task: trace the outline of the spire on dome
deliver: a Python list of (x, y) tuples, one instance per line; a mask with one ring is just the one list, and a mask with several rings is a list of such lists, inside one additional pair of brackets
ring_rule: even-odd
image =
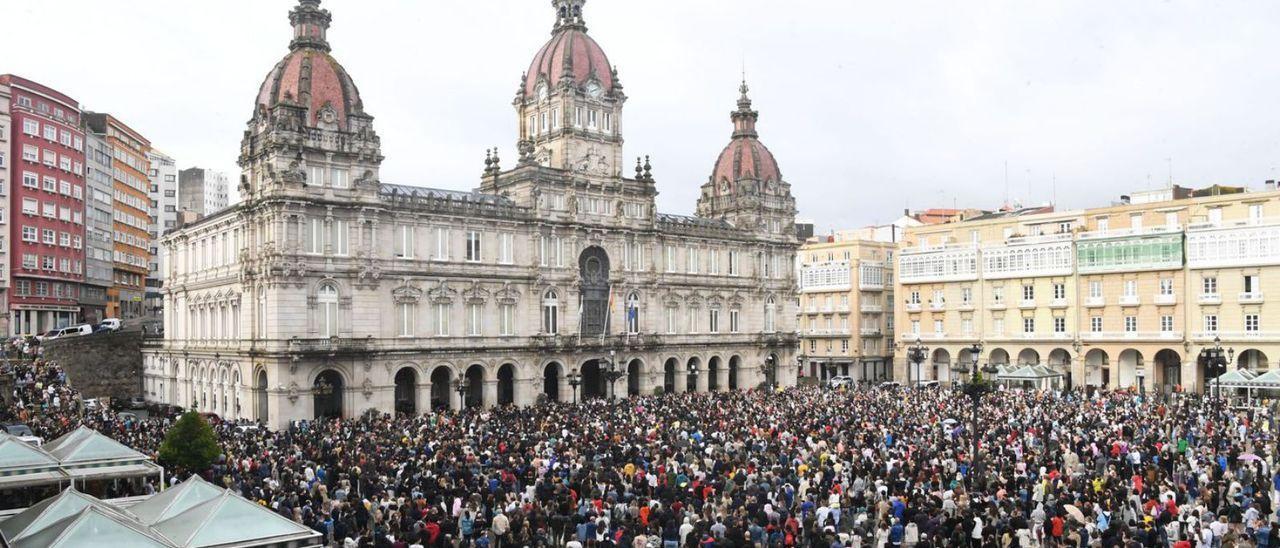
[(582, 13), (583, 6), (587, 0), (552, 0), (552, 5), (556, 10), (557, 16), (557, 20), (553, 29), (553, 33), (559, 31), (564, 28), (576, 28), (586, 32), (585, 22)]
[(299, 0), (298, 6), (290, 12), (290, 21), (294, 29), (294, 35), (290, 45), (291, 50), (306, 48), (318, 49), (327, 52), (331, 50), (326, 38), (327, 31), (332, 19), (330, 12), (319, 7), (322, 0)]
[(757, 137), (758, 135), (755, 128), (755, 124), (758, 118), (758, 112), (752, 109), (752, 102), (748, 95), (749, 89), (744, 75), (741, 85), (739, 89), (741, 95), (738, 101), (738, 109), (731, 114), (731, 118), (734, 124), (734, 138), (743, 137)]

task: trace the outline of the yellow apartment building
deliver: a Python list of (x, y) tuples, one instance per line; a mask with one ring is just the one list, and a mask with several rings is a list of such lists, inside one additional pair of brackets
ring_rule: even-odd
[(888, 380), (892, 374), (893, 346), (893, 269), (896, 243), (866, 239), (860, 231), (847, 231), (812, 239), (801, 247), (798, 257), (800, 276), (798, 319), (800, 350), (798, 357), (800, 376), (825, 380), (833, 375), (850, 376), (856, 381)]
[[(982, 344), (981, 364), (1047, 365), (1063, 375), (1063, 385), (1157, 390), (1202, 389), (1206, 380), (1196, 358), (1219, 337), (1223, 348), (1235, 349), (1235, 367), (1263, 370), (1280, 365), (1280, 195), (1269, 182), (1267, 191), (1176, 199), (1172, 191), (1160, 199), (1078, 211), (1041, 213), (999, 212), (959, 222), (907, 228), (898, 257), (895, 305), (898, 335), (894, 379), (951, 381), (971, 360), (971, 345)], [(905, 350), (918, 342), (930, 349), (923, 364), (908, 363)]]

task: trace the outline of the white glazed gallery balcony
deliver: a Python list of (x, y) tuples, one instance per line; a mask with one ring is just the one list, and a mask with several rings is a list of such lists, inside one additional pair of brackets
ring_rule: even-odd
[(1188, 225), (1186, 239), (1188, 267), (1192, 269), (1270, 265), (1280, 264), (1280, 218), (1255, 218), (1212, 222), (1199, 222)]
[(987, 279), (1046, 276), (1061, 276), (1074, 274), (1074, 253), (1071, 233), (1058, 234), (1026, 237), (1017, 236), (1007, 239), (1004, 246), (984, 248), (982, 252), (983, 275)]
[(916, 247), (903, 249), (899, 254), (897, 270), (897, 275), (900, 282), (905, 284), (950, 281), (977, 280), (978, 249), (974, 244), (948, 244), (935, 247)]

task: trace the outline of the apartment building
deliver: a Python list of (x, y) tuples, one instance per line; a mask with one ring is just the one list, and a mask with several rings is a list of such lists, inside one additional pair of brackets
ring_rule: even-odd
[(1160, 198), (1072, 212), (1003, 211), (959, 222), (908, 228), (900, 251), (896, 285), (899, 350), (921, 341), (931, 349), (918, 369), (899, 351), (894, 378), (949, 381), (972, 360), (971, 345), (982, 344), (979, 363), (999, 365), (1045, 365), (1061, 374), (1064, 386), (1135, 387), (1146, 390), (1199, 389), (1205, 386), (1205, 373), (1196, 358), (1219, 338), (1223, 347), (1235, 350), (1236, 366), (1261, 370), (1280, 359), (1280, 322), (1274, 296), (1280, 294), (1280, 193), (1270, 181), (1265, 191), (1201, 196), (1175, 192)]
[(113, 284), (107, 291), (107, 313), (108, 317), (133, 318), (142, 315), (146, 277), (150, 273), (152, 243), (150, 233), (149, 199), (148, 195), (150, 163), (147, 154), (150, 150), (150, 141), (110, 114), (98, 113), (86, 113), (86, 120), (91, 132), (103, 137), (112, 152), (113, 202)]
[(158, 245), (159, 239), (165, 232), (177, 227), (177, 216), (178, 172), (175, 159), (153, 148), (147, 155), (150, 164), (149, 179), (150, 224), (149, 231), (151, 240), (149, 273), (146, 280), (145, 313), (150, 316), (160, 316), (163, 312), (163, 296), (160, 290), (164, 280), (164, 249)]
[[(12, 121), (10, 110), (11, 91), (8, 85), (0, 83), (0, 226), (7, 225), (10, 219), (8, 206), (9, 200), (8, 191), (9, 183), (12, 179), (12, 163), (9, 151), (11, 140)], [(0, 310), (7, 310), (8, 306), (7, 301), (10, 278), (8, 256), (8, 239), (7, 231), (2, 231), (0, 235)], [(0, 314), (0, 336), (9, 336), (9, 322), (7, 314)]]
[(824, 380), (834, 375), (849, 376), (858, 381), (886, 380), (890, 377), (893, 352), (893, 265), (896, 243), (863, 238), (867, 231), (847, 231), (812, 239), (798, 251), (800, 287), (798, 313), (800, 375)]
[(85, 185), (85, 269), (84, 280), (79, 296), (82, 318), (85, 322), (96, 323), (107, 317), (108, 291), (114, 283), (114, 196), (113, 153), (104, 135), (96, 134), (90, 129), (85, 132), (85, 154), (86, 162)]
[(9, 109), (14, 129), (10, 137), (10, 155), (14, 164), (11, 170), (21, 183), (9, 185), (10, 208), (14, 212), (9, 233), (9, 259), (12, 287), (8, 300), (11, 334), (35, 334), (71, 324), (79, 317), (78, 293), (83, 277), (84, 137), (80, 127), (81, 114), (77, 101), (58, 91), (33, 81), (12, 75), (0, 75), (0, 85), (8, 86), (10, 91)]
[(178, 209), (195, 212), (202, 217), (210, 215), (226, 208), (229, 204), (229, 181), (226, 173), (214, 170), (194, 167), (178, 171)]

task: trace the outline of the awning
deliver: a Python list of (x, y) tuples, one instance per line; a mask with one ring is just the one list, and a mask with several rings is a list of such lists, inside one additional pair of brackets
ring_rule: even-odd
[(1028, 365), (999, 376), (999, 380), (1027, 380), (1036, 381), (1063, 377), (1063, 374), (1045, 365)]
[(1212, 388), (1247, 388), (1256, 387), (1251, 382), (1259, 375), (1251, 370), (1237, 369), (1224, 374), (1212, 379), (1207, 382)]
[(1250, 381), (1250, 387), (1254, 388), (1269, 389), (1280, 389), (1280, 370), (1273, 369), (1259, 375)]

